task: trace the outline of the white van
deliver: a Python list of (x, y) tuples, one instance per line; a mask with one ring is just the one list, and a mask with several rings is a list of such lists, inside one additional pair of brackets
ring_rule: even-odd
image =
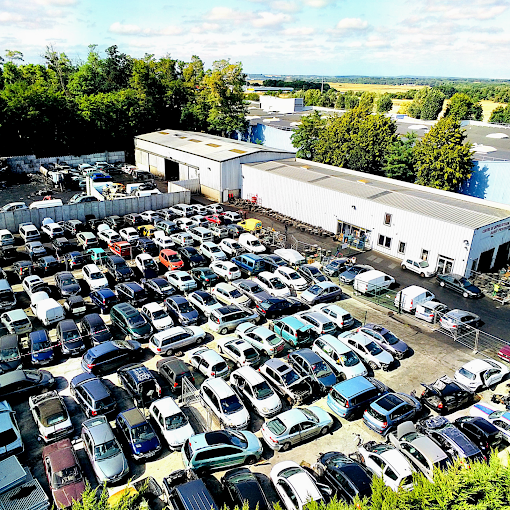
[(355, 276), (353, 284), (354, 290), (363, 294), (377, 294), (389, 288), (393, 284), (395, 283), (395, 279), (381, 271), (375, 270), (369, 270)]
[(238, 243), (249, 252), (254, 253), (262, 253), (266, 251), (266, 248), (260, 241), (256, 236), (250, 233), (243, 233), (239, 236)]
[(162, 194), (161, 193), (158, 189), (147, 190), (143, 190), (137, 189), (134, 193), (135, 196), (140, 198), (141, 197), (145, 197), (158, 194)]
[(36, 226), (31, 223), (23, 223), (19, 225), (19, 235), (23, 240), (25, 244), (32, 241), (40, 240), (41, 236), (39, 231)]
[(201, 244), (205, 242), (213, 242), (213, 232), (206, 228), (199, 226), (195, 226), (188, 229), (189, 234), (193, 237), (193, 239)]
[(417, 306), (428, 301), (435, 299), (435, 295), (433, 293), (422, 287), (413, 285), (405, 288), (397, 293), (393, 303), (396, 307), (400, 306), (403, 311), (414, 312)]
[(306, 264), (306, 260), (304, 256), (296, 250), (292, 249), (278, 249), (273, 252), (279, 256), (285, 261), (292, 267), (300, 266)]
[(44, 299), (34, 304), (35, 314), (37, 317), (45, 326), (53, 324), (63, 320), (65, 316), (64, 308), (53, 298), (47, 298), (49, 299)]
[(63, 206), (63, 203), (61, 199), (52, 199), (48, 200), (36, 201), (29, 205), (29, 209), (33, 209), (49, 208), (52, 207)]

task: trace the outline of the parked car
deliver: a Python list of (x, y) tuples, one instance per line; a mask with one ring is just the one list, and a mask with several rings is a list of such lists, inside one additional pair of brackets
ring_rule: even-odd
[(139, 307), (147, 301), (147, 295), (144, 289), (141, 285), (136, 282), (130, 281), (132, 282), (125, 282), (115, 285), (115, 292), (118, 297), (120, 302), (127, 302), (135, 307)]
[(422, 277), (431, 277), (436, 274), (436, 270), (433, 269), (426, 260), (422, 260), (409, 258), (403, 260), (400, 267), (404, 270), (409, 270), (414, 272), (418, 274)]
[(382, 326), (370, 323), (368, 323), (363, 326), (359, 327), (356, 331), (365, 335), (370, 339), (374, 340), (376, 344), (389, 353), (396, 359), (403, 359), (408, 354), (409, 350), (408, 345), (397, 337), (388, 329)]
[(460, 430), (477, 446), (478, 446), (485, 457), (489, 459), (492, 450), (497, 450), (500, 446), (503, 440), (503, 435), (494, 424), (482, 417), (472, 416), (465, 416), (457, 418), (454, 422), (454, 425)]
[(84, 352), (86, 348), (79, 329), (76, 323), (73, 319), (66, 319), (58, 322), (56, 329), (56, 335), (62, 354), (73, 356), (78, 355)]
[(43, 365), (48, 364), (53, 361), (55, 353), (47, 330), (45, 329), (30, 332), (28, 341), (30, 352), (30, 362), (34, 365)]
[(117, 415), (116, 422), (116, 429), (119, 430), (123, 441), (127, 444), (129, 451), (134, 460), (145, 460), (155, 457), (161, 450), (161, 444), (152, 426), (139, 409), (134, 408), (122, 412)]
[(267, 421), (262, 426), (261, 431), (263, 439), (270, 448), (277, 451), (287, 451), (294, 445), (313, 438), (319, 435), (326, 435), (330, 430), (333, 424), (333, 420), (329, 414), (318, 406), (311, 406), (309, 407), (301, 407), (290, 409)]
[(338, 339), (351, 349), (373, 370), (379, 369), (388, 370), (393, 366), (394, 362), (393, 356), (376, 344), (374, 340), (361, 333), (348, 331), (338, 335)]
[(307, 347), (313, 342), (314, 338), (312, 327), (292, 315), (269, 323), (269, 328), (289, 344), (294, 347)]
[(95, 313), (85, 315), (79, 324), (82, 338), (87, 344), (94, 346), (113, 339), (111, 332), (99, 314)]
[(435, 411), (440, 414), (447, 414), (467, 404), (474, 402), (476, 398), (475, 392), (469, 388), (453, 380), (447, 376), (443, 376), (431, 384), (427, 384), (421, 383), (425, 388), (421, 395), (420, 399), (423, 404), (430, 409)]
[(17, 369), (4, 374), (0, 374), (0, 399), (25, 399), (27, 395), (36, 394), (46, 392), (55, 386), (55, 380), (51, 373), (45, 370), (39, 370)]
[(32, 241), (25, 244), (24, 248), (25, 254), (26, 252), (32, 261), (42, 256), (47, 255), (47, 250), (40, 241)]
[(457, 382), (470, 389), (476, 391), (498, 385), (509, 374), (510, 370), (503, 363), (487, 358), (485, 359), (476, 359), (469, 362), (456, 371), (454, 377)]
[(223, 491), (227, 496), (229, 503), (232, 503), (232, 508), (236, 507), (241, 508), (246, 504), (248, 510), (271, 510), (272, 506), (267, 499), (265, 492), (255, 475), (247, 468), (238, 468), (227, 471), (221, 479)]
[(168, 312), (175, 322), (178, 322), (184, 326), (189, 326), (197, 323), (199, 316), (198, 312), (196, 311), (185, 297), (180, 295), (174, 295), (164, 299), (164, 305)]
[(73, 246), (67, 238), (63, 237), (57, 237), (52, 240), (51, 244), (56, 256), (60, 258), (66, 253), (73, 250)]
[(497, 406), (493, 404), (484, 402), (479, 402), (471, 407), (470, 411), (470, 415), (484, 418), (498, 428), (503, 435), (504, 439), (507, 444), (510, 443), (510, 412), (501, 409)]
[(158, 301), (162, 301), (175, 293), (174, 287), (165, 279), (161, 277), (150, 278), (152, 279), (141, 278), (141, 284), (147, 295), (153, 298)]
[(304, 377), (308, 376), (313, 383), (318, 392), (323, 394), (330, 391), (332, 387), (336, 384), (337, 379), (330, 367), (320, 356), (308, 348), (303, 348), (291, 352), (288, 356), (288, 361), (298, 374)]
[(95, 247), (99, 247), (99, 243), (97, 237), (91, 232), (79, 232), (76, 236), (78, 246), (81, 246), (83, 250)]
[(233, 239), (228, 238), (228, 229), (223, 227), (217, 228), (212, 227), (213, 235), (218, 231), (218, 235), (221, 239), (218, 245), (221, 250), (230, 257), (236, 256), (242, 254), (245, 250), (239, 243)]
[(32, 325), (29, 319), (24, 310), (20, 309), (13, 309), (15, 310), (6, 311), (0, 315), (0, 321), (10, 334), (20, 335), (28, 333), (32, 330)]
[(296, 298), (290, 297), (283, 298), (273, 297), (255, 303), (255, 310), (259, 316), (268, 320), (285, 316), (295, 313), (303, 309), (303, 303)]
[(59, 261), (55, 257), (51, 255), (47, 255), (37, 259), (34, 263), (34, 267), (38, 273), (47, 276), (53, 274), (61, 269), (61, 265)]
[(347, 258), (344, 257), (340, 258), (336, 258), (332, 260), (325, 266), (323, 266), (323, 270), (326, 275), (332, 277), (340, 276), (338, 275), (347, 269), (350, 261), (351, 260)]
[(140, 253), (144, 253), (148, 254), (152, 256), (156, 256), (160, 250), (158, 248), (152, 239), (144, 237), (141, 237), (135, 241), (132, 245), (134, 249)]
[(215, 297), (208, 292), (202, 290), (198, 290), (193, 292), (188, 295), (188, 300), (196, 309), (207, 317), (209, 317), (212, 311), (216, 309), (221, 308), (223, 305), (217, 301)]
[(120, 386), (126, 390), (126, 391), (133, 400), (135, 407), (146, 407), (153, 401), (161, 397), (161, 388), (152, 372), (144, 365), (140, 363), (134, 363), (123, 366), (117, 370), (117, 374)]
[(472, 284), (469, 280), (464, 277), (460, 275), (452, 274), (438, 274), (436, 278), (440, 286), (453, 291), (461, 294), (465, 298), (479, 298), (483, 296), (483, 294), (479, 288)]
[(227, 260), (227, 255), (222, 251), (220, 247), (213, 242), (204, 242), (200, 248), (201, 254), (211, 261), (222, 260), (224, 261)]
[(299, 266), (297, 270), (299, 274), (301, 274), (307, 281), (310, 284), (325, 282), (329, 281), (329, 278), (321, 272), (319, 268), (313, 265), (309, 264), (304, 264)]
[(254, 366), (258, 364), (260, 360), (260, 357), (258, 353), (251, 344), (237, 337), (226, 337), (217, 339), (218, 349), (219, 353), (229, 358), (238, 366)]
[(39, 431), (39, 436), (44, 443), (48, 443), (59, 440), (72, 434), (74, 430), (69, 413), (62, 397), (55, 391), (51, 391), (40, 395), (34, 395), (29, 398), (29, 407), (33, 418)]
[(104, 265), (108, 273), (113, 277), (116, 282), (123, 282), (132, 280), (134, 276), (132, 269), (128, 266), (126, 262), (121, 256), (117, 255), (112, 255), (105, 258)]
[(162, 265), (168, 268), (168, 270), (173, 270), (178, 269), (183, 267), (184, 263), (179, 255), (176, 251), (169, 249), (164, 249), (159, 252), (159, 260)]
[(190, 359), (190, 364), (201, 372), (205, 377), (219, 377), (224, 378), (228, 377), (229, 369), (224, 359), (215, 351), (207, 347), (199, 347), (189, 353)]
[(141, 312), (146, 318), (152, 326), (154, 331), (162, 331), (171, 327), (175, 324), (172, 319), (161, 305), (155, 302), (151, 302), (146, 304), (142, 307)]
[(197, 284), (188, 272), (179, 270), (165, 273), (165, 277), (170, 284), (179, 291), (184, 292), (194, 290), (197, 288)]
[(131, 340), (115, 340), (102, 343), (86, 351), (82, 358), (81, 366), (84, 371), (95, 374), (104, 374), (112, 371), (139, 356), (141, 351), (141, 346), (138, 342)]
[(12, 455), (18, 455), (24, 452), (24, 446), (20, 430), (15, 417), (16, 413), (5, 399), (4, 401), (0, 401), (0, 435), (1, 439), (0, 454), (0, 459), (3, 459)]
[(471, 312), (455, 309), (449, 311), (442, 316), (439, 321), (441, 328), (452, 333), (465, 331), (469, 327), (476, 327), (480, 324), (481, 320), (479, 316)]
[(341, 288), (337, 285), (331, 282), (320, 282), (313, 285), (306, 290), (301, 295), (301, 300), (311, 306), (320, 303), (327, 303), (340, 300), (343, 294)]
[(279, 266), (273, 273), (280, 278), (286, 286), (297, 291), (303, 291), (309, 287), (309, 284), (306, 279), (302, 276), (295, 270), (289, 267), (285, 266)]
[(213, 261), (210, 266), (211, 270), (220, 277), (226, 281), (230, 281), (240, 279), (242, 275), (238, 267), (235, 263), (227, 261)]
[(179, 350), (192, 344), (200, 344), (206, 336), (205, 332), (202, 328), (195, 326), (174, 326), (163, 331), (157, 332), (150, 337), (149, 342), (149, 349), (156, 354), (163, 355), (170, 355)]
[(18, 336), (15, 334), (0, 336), (0, 374), (12, 371), (22, 367), (22, 358), (18, 341)]
[(103, 414), (108, 415), (114, 411), (117, 406), (116, 402), (108, 388), (101, 379), (91, 374), (84, 372), (72, 378), (69, 385), (71, 395), (76, 401), (87, 418), (89, 418)]
[(282, 338), (277, 335), (267, 327), (254, 325), (248, 322), (238, 325), (235, 331), (237, 336), (254, 347), (259, 351), (263, 352), (268, 356), (272, 356), (276, 355), (284, 350), (285, 344)]
[(92, 291), (89, 295), (91, 301), (94, 305), (100, 309), (101, 313), (107, 313), (112, 307), (118, 303), (118, 298), (112, 290), (108, 288), (103, 288), (98, 290)]
[(71, 272), (58, 272), (54, 277), (55, 284), (60, 294), (63, 298), (67, 297), (71, 295), (76, 295), (81, 293), (81, 289), (79, 283)]
[(184, 263), (184, 267), (192, 268), (207, 265), (207, 259), (197, 251), (194, 247), (190, 246), (181, 246), (183, 247), (177, 248), (177, 252)]
[(147, 340), (150, 336), (152, 332), (152, 327), (141, 313), (132, 305), (128, 303), (118, 303), (111, 308), (110, 313), (111, 324), (118, 327), (125, 335), (137, 340)]
[(343, 283), (352, 285), (356, 276), (363, 273), (374, 269), (373, 267), (368, 265), (354, 264), (346, 269), (339, 274), (339, 280)]
[(246, 322), (252, 322), (257, 321), (258, 317), (257, 313), (245, 308), (235, 305), (230, 305), (228, 306), (223, 306), (212, 311), (208, 319), (207, 325), (210, 330), (218, 332), (222, 335), (226, 334), (230, 331), (234, 330), (239, 324)]
[(415, 317), (430, 323), (437, 323), (443, 315), (449, 311), (449, 308), (445, 305), (437, 301), (428, 301), (418, 305), (415, 310)]
[(336, 332), (336, 324), (332, 321), (325, 315), (320, 312), (315, 311), (311, 310), (305, 310), (294, 315), (305, 323), (310, 325), (317, 336), (329, 334), (332, 335)]
[(251, 301), (249, 297), (242, 293), (235, 287), (229, 283), (218, 283), (210, 292), (215, 296), (217, 300), (222, 302), (223, 304), (230, 305), (248, 306)]
[(197, 267), (190, 270), (190, 274), (197, 284), (198, 285), (205, 288), (209, 288), (219, 282), (219, 276), (208, 267)]
[(195, 378), (193, 376), (189, 365), (179, 358), (173, 356), (169, 356), (157, 361), (156, 366), (159, 374), (165, 379), (169, 386), (172, 393), (182, 392), (183, 380), (186, 379), (193, 387)]

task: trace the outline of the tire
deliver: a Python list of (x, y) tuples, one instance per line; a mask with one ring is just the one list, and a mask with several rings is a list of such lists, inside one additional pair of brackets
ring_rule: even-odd
[(228, 328), (224, 327), (219, 330), (219, 334), (224, 335), (228, 333)]
[(407, 271), (407, 267), (405, 265), (401, 265), (401, 269), (405, 271), (406, 269)]
[(246, 458), (246, 464), (251, 465), (256, 463), (257, 461), (256, 457), (254, 456), (250, 456)]
[(289, 450), (291, 448), (291, 444), (288, 442), (287, 442), (283, 444), (281, 448), (281, 451), (285, 452)]
[(369, 367), (373, 370), (377, 370), (378, 368), (377, 364), (375, 362), (371, 361), (369, 363)]
[(445, 283), (442, 281), (441, 280), (439, 284), (441, 287), (445, 287)]
[(174, 349), (169, 349), (165, 351), (164, 355), (167, 356), (172, 356), (174, 351), (172, 350)]
[(422, 272), (421, 274), (420, 272), (420, 277), (425, 278), (425, 274)]
[(321, 429), (320, 434), (322, 436), (324, 436), (329, 433), (329, 427), (327, 426), (325, 426)]
[(468, 298), (469, 296), (467, 292), (463, 292), (463, 294), (462, 294), (464, 298)]

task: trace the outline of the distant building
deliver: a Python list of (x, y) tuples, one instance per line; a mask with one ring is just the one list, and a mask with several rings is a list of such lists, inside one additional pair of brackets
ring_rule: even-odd
[(289, 92), (293, 92), (295, 88), (291, 87), (276, 87), (256, 86), (246, 86), (245, 89), (246, 92), (256, 92), (254, 93), (263, 92), (276, 91)]
[(287, 113), (291, 113), (300, 112), (304, 111), (304, 98), (281, 98), (279, 97), (262, 95), (260, 98), (260, 105), (261, 109), (267, 112)]

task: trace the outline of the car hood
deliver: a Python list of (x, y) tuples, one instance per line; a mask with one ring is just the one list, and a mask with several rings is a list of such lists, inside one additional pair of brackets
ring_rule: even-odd
[(390, 351), (392, 350), (396, 352), (400, 352), (402, 353), (407, 351), (408, 349), (408, 345), (404, 342), (400, 340), (398, 342), (392, 345), (388, 345), (388, 347)]
[(115, 268), (115, 271), (123, 275), (129, 274), (133, 271), (127, 266), (121, 266)]
[(236, 427), (243, 425), (249, 421), (249, 414), (246, 408), (244, 406), (242, 409), (231, 414), (225, 415), (225, 420), (226, 424)]
[(127, 461), (123, 453), (119, 453), (113, 457), (100, 461), (96, 461), (97, 468), (100, 476), (102, 480), (116, 478), (127, 468)]
[(153, 320), (153, 324), (156, 329), (161, 330), (171, 327), (173, 324), (172, 318), (168, 317), (164, 317), (164, 318)]
[(80, 292), (81, 289), (79, 284), (75, 283), (77, 284), (71, 284), (62, 286), (62, 292), (69, 293), (67, 294), (72, 294)]
[(53, 495), (57, 508), (71, 508), (73, 501), (80, 501), (83, 493), (85, 489), (85, 484), (82, 480), (80, 482), (71, 484), (61, 488), (53, 491)]
[(336, 384), (337, 380), (336, 381), (336, 376), (332, 373), (328, 375), (317, 379), (320, 383), (321, 384), (327, 388), (330, 388)]
[(184, 426), (174, 430), (166, 430), (162, 432), (168, 444), (172, 446), (176, 446), (181, 445), (195, 433), (191, 425), (189, 423)]
[(132, 448), (135, 453), (138, 454), (146, 453), (154, 450), (160, 447), (160, 442), (156, 434), (154, 437), (148, 440), (144, 441), (137, 441), (133, 443)]

